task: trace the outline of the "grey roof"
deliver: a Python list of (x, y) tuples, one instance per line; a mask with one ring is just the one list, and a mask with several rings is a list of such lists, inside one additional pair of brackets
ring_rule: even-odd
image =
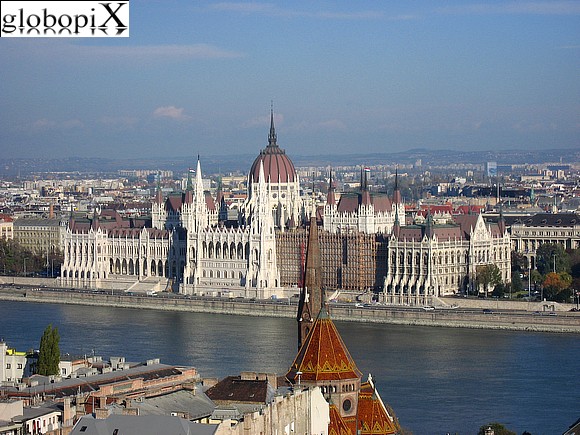
[(576, 213), (539, 213), (532, 216), (523, 217), (519, 217), (512, 220), (511, 225), (518, 224), (530, 227), (572, 227), (580, 224), (580, 216)]
[(59, 382), (51, 383), (45, 383), (34, 386), (21, 389), (11, 388), (7, 390), (24, 396), (38, 394), (54, 394), (60, 397), (70, 395), (76, 394), (78, 387), (83, 391), (94, 391), (101, 385), (126, 379), (142, 377), (146, 379), (152, 376), (156, 378), (163, 377), (176, 374), (184, 369), (188, 369), (192, 367), (181, 367), (168, 365), (159, 363), (159, 364), (141, 365), (122, 370), (118, 370), (103, 374), (88, 377), (64, 379)]
[(70, 435), (109, 435), (113, 434), (124, 435), (157, 435), (161, 434), (182, 435), (212, 435), (216, 433), (218, 425), (194, 423), (179, 417), (169, 416), (157, 416), (151, 415), (141, 416), (119, 415), (112, 415), (105, 419), (96, 419), (91, 415), (85, 415), (76, 423)]
[(13, 227), (28, 226), (49, 226), (56, 227), (60, 226), (60, 219), (54, 219), (46, 218), (48, 219), (38, 218), (19, 218), (13, 221)]
[(181, 390), (159, 396), (146, 398), (140, 402), (136, 401), (132, 402), (131, 406), (140, 409), (140, 415), (169, 415), (173, 412), (177, 412), (181, 414), (188, 415), (191, 420), (199, 419), (211, 415), (216, 406), (201, 389), (197, 389), (195, 393), (187, 390)]
[(13, 417), (13, 421), (24, 422), (30, 420), (49, 414), (56, 412), (63, 412), (57, 405), (51, 402), (46, 402), (43, 406), (33, 407), (24, 407), (22, 416)]

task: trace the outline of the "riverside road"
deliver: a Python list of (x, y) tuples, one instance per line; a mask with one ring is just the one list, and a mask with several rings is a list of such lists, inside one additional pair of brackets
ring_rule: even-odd
[[(544, 303), (515, 303), (493, 300), (472, 300), (460, 298), (452, 298), (448, 307), (401, 307), (370, 304), (329, 303), (331, 314), (335, 320), (361, 322), (427, 326), (517, 330), (549, 332), (580, 333), (580, 312), (570, 311), (571, 306), (558, 306), (558, 311), (545, 311), (546, 306), (553, 307)], [(142, 294), (113, 291), (51, 288), (18, 284), (0, 284), (0, 299), (39, 302), (84, 305), (91, 305), (160, 310), (200, 312), (253, 316), (282, 317), (292, 318), (296, 316), (297, 301), (288, 299), (280, 300), (253, 300), (238, 298), (233, 299), (216, 297), (186, 296), (172, 293)]]

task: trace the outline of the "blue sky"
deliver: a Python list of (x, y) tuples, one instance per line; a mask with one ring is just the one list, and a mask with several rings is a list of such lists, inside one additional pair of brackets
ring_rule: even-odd
[(0, 153), (6, 157), (145, 157), (258, 153), (267, 143), (270, 104), (273, 99), (278, 142), (289, 155), (302, 155), (395, 152), (416, 148), (470, 150), (580, 148), (580, 1), (377, 1), (211, 2), (176, 0), (132, 0), (130, 10), (130, 38), (19, 38), (0, 38)]

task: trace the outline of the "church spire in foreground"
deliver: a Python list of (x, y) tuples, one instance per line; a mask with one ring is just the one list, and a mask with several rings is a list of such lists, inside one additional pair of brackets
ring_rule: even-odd
[(312, 328), (314, 321), (324, 304), (324, 293), (322, 289), (322, 276), (320, 247), (318, 239), (318, 231), (315, 212), (313, 212), (311, 216), (306, 258), (306, 263), (304, 275), (304, 285), (301, 292), (297, 317), (298, 325), (298, 348), (300, 349), (309, 332)]
[[(362, 382), (362, 376), (340, 335), (329, 314), (322, 287), (322, 273), (320, 249), (315, 213), (310, 218), (310, 225), (304, 282), (298, 309), (298, 352), (286, 376), (288, 382), (299, 389), (302, 385), (319, 388), (329, 404), (329, 419), (328, 434), (353, 435), (380, 434), (389, 435), (399, 433), (400, 427), (395, 415), (381, 400), (370, 375), (366, 382)], [(312, 314), (317, 315), (314, 323)]]

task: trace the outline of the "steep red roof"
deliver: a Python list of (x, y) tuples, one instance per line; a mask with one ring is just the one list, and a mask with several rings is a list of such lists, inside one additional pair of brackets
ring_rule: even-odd
[(167, 211), (178, 211), (180, 210), (183, 203), (183, 199), (181, 194), (179, 195), (169, 195), (166, 201), (165, 207)]
[(358, 433), (363, 434), (395, 434), (400, 428), (395, 416), (391, 417), (371, 382), (366, 382), (361, 385), (361, 389), (359, 393), (357, 419), (359, 423)]
[(288, 379), (294, 383), (298, 380), (297, 372), (301, 372), (301, 380), (313, 382), (327, 380), (357, 379), (362, 376), (325, 308), (322, 308), (313, 327), (298, 353), (287, 375)]
[(478, 215), (466, 214), (468, 215), (460, 215), (454, 216), (454, 220), (460, 227), (466, 239), (469, 239), (472, 229), (474, 229), (477, 223)]
[(331, 404), (329, 407), (329, 411), (330, 421), (328, 428), (328, 435), (353, 435), (353, 433), (348, 426), (341, 416), (336, 407), (336, 406)]
[(211, 192), (206, 191), (205, 193), (204, 191), (206, 207), (210, 211), (215, 211), (216, 209), (216, 203), (210, 193)]

